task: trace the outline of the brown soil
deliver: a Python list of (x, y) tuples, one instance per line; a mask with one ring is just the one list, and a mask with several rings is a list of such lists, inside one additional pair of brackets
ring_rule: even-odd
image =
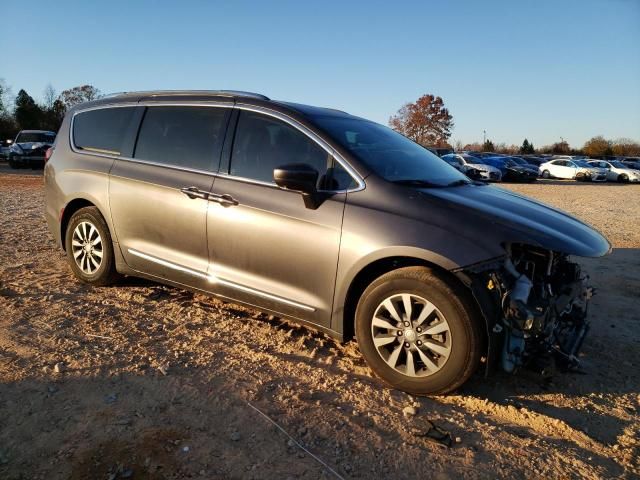
[[(42, 177), (0, 174), (0, 479), (333, 478), (332, 474), (250, 406), (255, 406), (344, 478), (632, 478), (640, 475), (640, 353), (638, 301), (640, 286), (640, 186), (541, 183), (506, 187), (559, 206), (589, 221), (609, 237), (616, 250), (608, 257), (583, 261), (599, 291), (591, 306), (592, 329), (583, 349), (584, 374), (556, 373), (550, 383), (524, 371), (516, 377), (498, 373), (485, 380), (480, 373), (456, 395), (438, 398), (415, 398), (387, 388), (370, 375), (353, 341), (343, 346), (314, 331), (201, 295), (130, 278), (113, 288), (92, 288), (78, 283), (72, 276), (63, 253), (56, 249), (43, 219)], [(450, 432), (457, 441), (449, 450), (432, 441), (424, 434), (429, 421)], [(404, 417), (402, 409), (412, 404), (418, 408), (417, 416)]]

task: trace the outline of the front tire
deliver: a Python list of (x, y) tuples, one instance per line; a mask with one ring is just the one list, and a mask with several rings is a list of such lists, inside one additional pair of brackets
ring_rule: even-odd
[(417, 395), (446, 394), (461, 386), (476, 370), (479, 363), (483, 338), (480, 332), (480, 317), (468, 292), (461, 287), (446, 281), (426, 267), (407, 267), (392, 271), (379, 277), (365, 290), (357, 306), (355, 331), (359, 347), (370, 368), (390, 386)]
[(8, 163), (10, 167), (10, 168), (14, 169), (18, 169), (19, 167), (20, 166), (16, 163), (14, 158), (9, 156)]
[(85, 207), (75, 212), (69, 221), (65, 235), (65, 246), (68, 259), (74, 275), (82, 282), (98, 286), (110, 285), (118, 279), (119, 275), (116, 270), (112, 239), (106, 222), (96, 207)]
[(629, 179), (627, 175), (625, 174), (620, 174), (618, 177), (618, 182), (621, 183), (628, 183), (629, 181)]
[(547, 179), (551, 178), (550, 177), (550, 172), (548, 170), (544, 170), (542, 173), (542, 178)]

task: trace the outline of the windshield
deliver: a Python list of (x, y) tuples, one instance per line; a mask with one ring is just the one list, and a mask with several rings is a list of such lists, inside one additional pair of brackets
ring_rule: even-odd
[(314, 119), (316, 124), (338, 143), (379, 176), (390, 181), (418, 180), (427, 182), (436, 186), (447, 186), (457, 181), (464, 180), (468, 181), (467, 177), (449, 164), (423, 147), (391, 129), (367, 120), (341, 117), (319, 116)]
[(518, 166), (517, 162), (510, 158), (505, 158), (507, 159), (504, 159), (505, 164), (510, 167)]
[(628, 168), (626, 165), (619, 161), (613, 161), (609, 163), (611, 164), (611, 165), (617, 168)]
[(597, 168), (595, 165), (590, 165), (590, 164), (583, 160), (572, 160), (574, 161), (572, 162), (581, 167), (592, 168), (596, 167)]
[(32, 142), (39, 143), (53, 143), (55, 139), (55, 134), (51, 133), (39, 132), (21, 132), (16, 139), (16, 143), (28, 143)]

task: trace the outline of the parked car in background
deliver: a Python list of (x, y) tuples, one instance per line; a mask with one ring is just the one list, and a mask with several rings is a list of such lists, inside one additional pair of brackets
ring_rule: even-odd
[(532, 182), (536, 181), (538, 177), (538, 173), (535, 167), (528, 167), (520, 165), (509, 157), (496, 156), (484, 157), (481, 162), (499, 169), (502, 174), (502, 181), (513, 182)]
[(629, 168), (636, 170), (640, 170), (640, 157), (625, 157), (620, 160), (620, 161)]
[(424, 147), (426, 148), (433, 153), (438, 156), (441, 157), (445, 155), (453, 153), (455, 151), (451, 148), (447, 147)]
[(515, 160), (519, 163), (523, 164), (517, 160), (521, 160), (527, 164), (532, 165), (537, 168), (540, 164), (541, 164), (548, 160), (539, 157), (524, 155), (519, 155), (515, 156), (510, 157)]
[(467, 174), (472, 170), (478, 171), (476, 178), (488, 181), (500, 181), (502, 177), (502, 173), (498, 168), (485, 164), (479, 159), (467, 154), (449, 154), (442, 156), (442, 159), (462, 172)]
[(578, 181), (599, 181), (604, 182), (607, 178), (606, 170), (590, 165), (583, 160), (555, 159), (548, 162), (541, 164), (539, 168), (540, 176), (545, 179), (552, 178), (577, 180)]
[(10, 148), (14, 140), (8, 139), (0, 142), (0, 158), (5, 159), (7, 159), (9, 154)]
[(46, 151), (53, 146), (56, 136), (55, 132), (39, 130), (21, 130), (18, 134), (8, 153), (8, 160), (10, 168), (19, 168), (23, 167), (40, 168), (44, 167)]
[(635, 183), (640, 182), (640, 171), (634, 170), (630, 168), (622, 162), (618, 161), (592, 160), (586, 162), (592, 166), (607, 170), (607, 181), (616, 181), (622, 183), (630, 182)]
[(591, 289), (572, 256), (597, 257), (610, 253), (611, 244), (593, 228), (564, 212), (481, 182), (474, 182), (427, 150), (385, 126), (335, 110), (277, 101), (248, 92), (164, 92), (131, 92), (81, 104), (67, 111), (52, 155), (45, 167), (45, 216), (56, 244), (65, 251), (70, 268), (80, 281), (96, 286), (114, 283), (119, 274), (137, 276), (217, 296), (314, 326), (340, 339), (355, 337), (368, 366), (392, 387), (415, 394), (448, 393), (463, 384), (482, 363), (488, 368), (499, 358), (505, 371), (514, 372), (524, 365), (556, 361), (567, 367), (578, 367), (580, 344), (589, 327), (587, 308)]
[(508, 160), (507, 159), (523, 168), (532, 172), (536, 175), (536, 178), (538, 175), (538, 167), (537, 165), (533, 165), (529, 163), (525, 160), (521, 158), (512, 156), (508, 156), (506, 157), (498, 157), (506, 160)]

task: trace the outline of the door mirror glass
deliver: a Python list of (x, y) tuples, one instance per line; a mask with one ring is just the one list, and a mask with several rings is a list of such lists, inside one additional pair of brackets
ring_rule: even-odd
[(306, 208), (314, 209), (318, 208), (320, 201), (320, 196), (317, 191), (318, 171), (309, 165), (302, 163), (288, 164), (274, 169), (273, 174), (274, 181), (278, 187), (284, 189), (302, 193)]
[(307, 164), (300, 163), (298, 164), (288, 164), (274, 169), (273, 174), (273, 178), (278, 187), (307, 194), (313, 194), (317, 191), (316, 186), (319, 172)]

